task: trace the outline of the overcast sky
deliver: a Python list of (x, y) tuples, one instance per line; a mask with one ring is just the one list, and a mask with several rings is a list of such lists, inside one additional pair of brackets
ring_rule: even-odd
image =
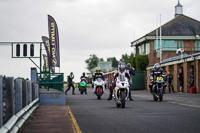
[[(87, 72), (85, 60), (89, 57), (90, 54), (95, 54), (100, 58), (108, 59), (106, 57), (115, 57), (120, 60), (122, 54), (126, 53), (130, 54), (133, 49), (130, 46), (130, 42), (147, 34), (156, 28), (156, 16), (162, 13), (162, 25), (174, 18), (175, 7), (179, 0), (104, 0), (0, 0), (0, 42), (42, 42), (41, 36), (48, 36), (48, 27), (47, 14), (53, 16), (57, 23), (59, 32), (60, 47), (61, 65), (60, 71), (65, 74), (65, 81), (67, 75), (72, 71), (75, 75), (75, 81), (79, 81), (82, 72)], [(30, 67), (36, 67), (29, 59), (11, 59), (11, 49), (10, 45), (0, 45), (0, 74), (2, 75), (18, 77), (30, 78)], [(200, 0), (180, 0), (180, 2), (183, 6), (183, 13), (188, 16), (198, 20), (200, 20), (199, 10)], [(39, 65), (39, 59), (34, 61)], [(46, 53), (44, 49), (42, 53)]]

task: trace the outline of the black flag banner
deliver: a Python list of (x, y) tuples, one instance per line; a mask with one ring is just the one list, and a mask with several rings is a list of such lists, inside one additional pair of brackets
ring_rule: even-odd
[(44, 64), (44, 70), (42, 71), (46, 72), (50, 72), (49, 71), (48, 59), (47, 55), (43, 54)]
[(47, 36), (42, 36), (43, 44), (44, 42), (44, 47), (45, 47), (48, 59), (48, 62), (51, 67), (52, 65), (51, 64), (51, 60), (50, 47), (50, 42), (49, 38), (45, 37)]
[(52, 16), (48, 15), (48, 25), (49, 31), (50, 47), (51, 54), (52, 60), (52, 68), (53, 66), (56, 67), (60, 67), (60, 54), (59, 45), (59, 41), (58, 28), (56, 22)]
[[(42, 36), (43, 44), (44, 42), (44, 47), (45, 47), (48, 59), (47, 62), (48, 60), (47, 64), (48, 62), (48, 67), (49, 65), (51, 70), (54, 74), (55, 70), (54, 67), (52, 63), (53, 62), (52, 59), (51, 52), (50, 48), (51, 50), (50, 39), (44, 36)], [(49, 67), (48, 68), (49, 70)]]

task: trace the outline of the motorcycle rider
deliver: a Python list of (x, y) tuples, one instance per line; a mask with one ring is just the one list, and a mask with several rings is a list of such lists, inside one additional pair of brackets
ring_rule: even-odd
[[(167, 85), (166, 82), (167, 79), (165, 73), (164, 74), (163, 69), (160, 68), (160, 64), (158, 63), (157, 62), (154, 66), (154, 67), (151, 71), (150, 75), (149, 76), (151, 80), (150, 85), (149, 83), (150, 92), (152, 93), (153, 92), (152, 88), (153, 90), (153, 85), (156, 83), (154, 82), (156, 78), (162, 76), (165, 82), (164, 89), (163, 87), (164, 91)], [(155, 93), (157, 93), (157, 89), (155, 89)]]
[(100, 67), (96, 67), (96, 71), (93, 76), (92, 79), (94, 82), (97, 78), (101, 78), (104, 82), (105, 80), (104, 74), (105, 73), (101, 72), (101, 68)]
[(116, 78), (120, 75), (125, 75), (125, 77), (127, 77), (130, 82), (130, 78), (129, 71), (125, 69), (125, 65), (126, 66), (124, 62), (119, 62), (118, 67), (117, 71), (116, 69), (114, 75), (112, 82), (112, 86), (110, 86), (110, 90), (109, 97), (107, 100), (112, 100), (112, 98), (113, 90), (116, 84)]
[[(84, 81), (87, 83), (87, 76), (86, 78), (84, 71), (81, 77), (80, 76), (81, 82)], [(85, 91), (85, 94), (87, 94), (87, 88)]]
[(99, 78), (101, 78), (104, 82), (105, 80), (104, 74), (105, 73), (101, 72), (101, 68), (100, 67), (96, 67), (96, 71), (92, 77), (92, 85), (93, 89), (94, 87), (93, 81), (94, 83), (96, 79)]
[(71, 85), (73, 89), (72, 91), (72, 95), (76, 95), (74, 91), (75, 91), (75, 86), (74, 88), (73, 82), (74, 76), (72, 71), (68, 77), (67, 75), (68, 87), (68, 88), (65, 92), (66, 96), (67, 94), (67, 93), (70, 89)]
[[(129, 71), (130, 75), (131, 78), (131, 74), (133, 77), (135, 74), (135, 70), (132, 66), (132, 70), (131, 68), (131, 64), (129, 63), (128, 62), (125, 69)], [(131, 96), (131, 89), (129, 92), (129, 99), (132, 101), (134, 101)], [(132, 79), (130, 79), (130, 87), (132, 84)]]

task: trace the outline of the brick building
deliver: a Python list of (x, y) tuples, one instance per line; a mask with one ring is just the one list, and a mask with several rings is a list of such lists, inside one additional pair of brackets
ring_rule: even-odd
[[(142, 37), (132, 42), (131, 41), (131, 45), (135, 50), (135, 55), (148, 55), (149, 62), (149, 66), (147, 69), (147, 78), (150, 73), (150, 70), (155, 63), (160, 63), (162, 67), (166, 72), (170, 71), (174, 77), (174, 81), (173, 83), (175, 91), (179, 91), (178, 69), (182, 69), (184, 74), (184, 92), (189, 92), (190, 88), (186, 85), (189, 79), (190, 74), (188, 69), (193, 68), (195, 77), (195, 86), (197, 93), (200, 93), (200, 53), (199, 55), (200, 49), (200, 21), (194, 19), (187, 16), (183, 15), (183, 9), (182, 5), (178, 2), (177, 6), (175, 6), (175, 18), (165, 24), (161, 26), (162, 31), (161, 34), (161, 46), (160, 43), (160, 27)], [(150, 82), (148, 78), (147, 83), (147, 87), (149, 91), (149, 82)], [(177, 52), (178, 49), (182, 50), (182, 52)], [(160, 54), (160, 49), (163, 52)], [(160, 61), (160, 57), (161, 55), (161, 62)], [(184, 56), (179, 56), (181, 54)]]
[(180, 55), (180, 53), (176, 54), (176, 50), (180, 48), (184, 49), (184, 54), (192, 54), (198, 52), (200, 52), (200, 21), (194, 19), (189, 17), (182, 14), (183, 10), (181, 5), (178, 1), (178, 5), (175, 8), (175, 18), (165, 24), (161, 26), (162, 31), (161, 32), (161, 49), (160, 46), (160, 28), (158, 28), (142, 37), (132, 42), (131, 41), (131, 45), (135, 50), (135, 54), (138, 55), (148, 55), (149, 61), (149, 66), (151, 66), (158, 62), (160, 62), (160, 48), (162, 51), (161, 58), (162, 60), (179, 55)]

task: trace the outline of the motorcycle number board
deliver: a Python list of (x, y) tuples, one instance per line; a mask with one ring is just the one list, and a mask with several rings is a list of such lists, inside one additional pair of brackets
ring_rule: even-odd
[(164, 79), (161, 77), (157, 77), (158, 82), (159, 81), (162, 81)]

